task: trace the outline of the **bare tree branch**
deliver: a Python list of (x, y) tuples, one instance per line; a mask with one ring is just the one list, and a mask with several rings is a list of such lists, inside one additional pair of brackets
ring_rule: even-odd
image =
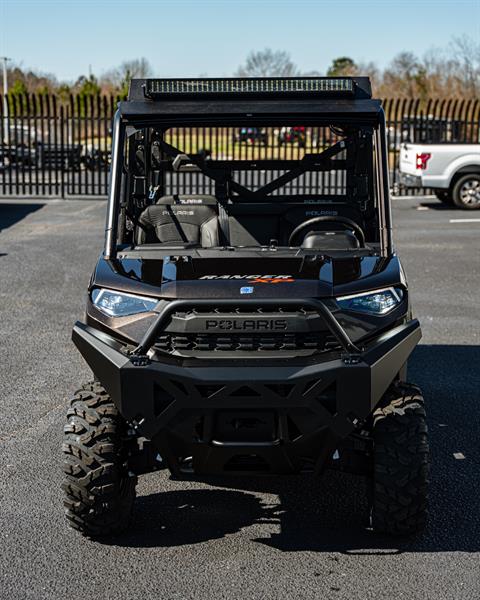
[(241, 77), (262, 77), (273, 76), (284, 77), (295, 76), (299, 74), (299, 68), (292, 62), (288, 53), (284, 51), (274, 51), (267, 48), (260, 51), (252, 51), (247, 57), (245, 64), (240, 66), (234, 75)]

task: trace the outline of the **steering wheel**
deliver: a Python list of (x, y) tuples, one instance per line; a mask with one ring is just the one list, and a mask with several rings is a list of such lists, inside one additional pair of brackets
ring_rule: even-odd
[(313, 225), (320, 223), (325, 223), (332, 222), (340, 224), (346, 229), (352, 229), (360, 244), (360, 247), (365, 247), (365, 235), (361, 227), (353, 220), (345, 217), (328, 215), (322, 216), (314, 217), (298, 225), (292, 232), (289, 237), (288, 244), (290, 246), (295, 246), (294, 242), (304, 230)]

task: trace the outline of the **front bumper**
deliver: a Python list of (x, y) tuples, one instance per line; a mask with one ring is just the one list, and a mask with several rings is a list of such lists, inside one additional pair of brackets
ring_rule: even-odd
[(138, 434), (152, 441), (173, 473), (180, 476), (186, 468), (197, 474), (208, 474), (239, 470), (250, 472), (251, 457), (257, 457), (266, 471), (279, 473), (300, 471), (310, 464), (316, 469), (328, 458), (338, 442), (346, 437), (370, 415), (386, 390), (403, 366), (421, 337), (419, 321), (413, 320), (381, 335), (359, 354), (345, 353), (333, 359), (306, 366), (270, 362), (268, 367), (257, 361), (251, 366), (222, 366), (217, 363), (207, 366), (182, 366), (153, 361), (148, 364), (136, 364), (122, 352), (117, 340), (81, 323), (76, 323), (71, 337), (94, 373), (106, 388), (124, 418), (136, 429)]

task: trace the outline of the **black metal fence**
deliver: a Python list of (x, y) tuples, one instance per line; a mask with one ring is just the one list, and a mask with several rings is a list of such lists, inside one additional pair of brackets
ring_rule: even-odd
[[(0, 98), (0, 195), (27, 196), (103, 196), (107, 195), (111, 137), (111, 121), (118, 98), (108, 96), (70, 96), (64, 99), (54, 95), (11, 95)], [(424, 143), (480, 143), (480, 101), (450, 99), (421, 101), (417, 99), (385, 99), (383, 103), (387, 119), (387, 138), (392, 189), (397, 193), (415, 193), (399, 186), (398, 166), (401, 144), (406, 141)], [(173, 142), (186, 153), (204, 151), (218, 158), (259, 159), (266, 158), (293, 159), (332, 143), (334, 134), (326, 128), (299, 127), (295, 128), (242, 129), (224, 128), (173, 129), (167, 132), (167, 141)], [(341, 177), (321, 181), (322, 188), (336, 194), (344, 184)], [(316, 174), (310, 174), (299, 183), (304, 193), (314, 190), (321, 185), (312, 179)], [(206, 183), (189, 178), (187, 192), (208, 192), (203, 187)], [(322, 174), (323, 179), (330, 174)]]

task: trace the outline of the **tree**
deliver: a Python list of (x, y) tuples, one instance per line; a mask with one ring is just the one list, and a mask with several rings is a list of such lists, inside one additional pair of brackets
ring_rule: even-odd
[(56, 91), (59, 98), (62, 103), (66, 104), (72, 91), (71, 87), (68, 84), (64, 83), (60, 84)]
[(84, 76), (80, 76), (74, 86), (75, 91), (80, 97), (95, 95), (100, 93), (101, 89), (95, 76), (93, 74), (88, 77)]
[(7, 77), (10, 91), (13, 93), (42, 93), (55, 91), (57, 84), (58, 86), (55, 76), (48, 74), (40, 73), (29, 70), (24, 70), (19, 64), (15, 64), (7, 68)]
[(9, 90), (11, 94), (16, 95), (24, 94), (28, 93), (28, 88), (24, 80), (20, 79), (15, 79), (12, 86), (11, 86)]
[(357, 73), (357, 66), (352, 58), (346, 57), (340, 57), (334, 59), (331, 65), (327, 71), (327, 76), (331, 77), (340, 76), (349, 76), (353, 75)]
[(111, 88), (121, 95), (127, 95), (130, 80), (134, 78), (146, 78), (152, 75), (152, 69), (147, 59), (145, 58), (139, 58), (141, 59), (136, 59), (125, 61), (118, 67), (108, 72), (103, 76), (102, 81), (103, 84)]
[(413, 98), (419, 95), (419, 88), (424, 87), (425, 74), (421, 64), (417, 57), (412, 52), (401, 52), (394, 57), (390, 64), (385, 70), (383, 76), (383, 84), (389, 87), (391, 95)]
[(454, 38), (450, 46), (453, 57), (453, 63), (456, 68), (456, 74), (460, 81), (461, 86), (464, 90), (464, 94), (472, 98), (477, 98), (480, 94), (480, 42), (465, 38)]
[(245, 63), (238, 68), (235, 75), (239, 77), (266, 77), (270, 76), (285, 77), (296, 76), (300, 73), (298, 67), (292, 62), (289, 54), (285, 51), (275, 51), (268, 48), (263, 50), (250, 52)]

